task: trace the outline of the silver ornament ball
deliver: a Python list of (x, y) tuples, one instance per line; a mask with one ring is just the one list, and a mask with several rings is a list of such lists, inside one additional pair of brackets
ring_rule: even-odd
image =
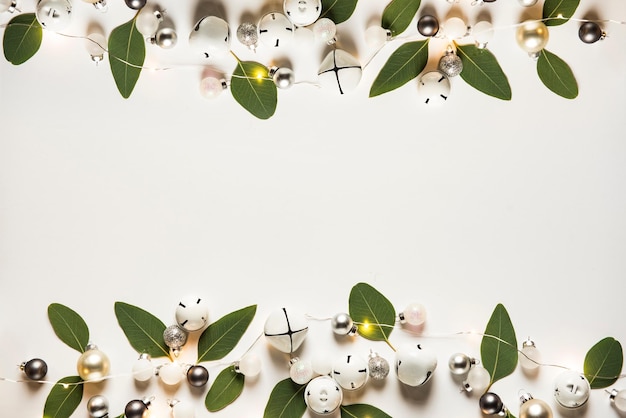
[(417, 28), (419, 33), (424, 36), (429, 37), (435, 36), (439, 30), (439, 23), (436, 17), (429, 15), (424, 15), (419, 18), (417, 24)]
[(331, 327), (334, 333), (338, 335), (347, 335), (355, 333), (356, 329), (352, 319), (347, 313), (337, 313), (331, 320)]
[(95, 395), (88, 400), (87, 404), (87, 408), (90, 418), (102, 418), (108, 416), (109, 408), (109, 403), (107, 398), (101, 395)]
[(29, 379), (34, 380), (40, 380), (44, 378), (47, 373), (48, 369), (46, 362), (43, 359), (35, 358), (23, 363), (20, 366), (21, 369)]
[(441, 58), (438, 67), (440, 71), (449, 77), (453, 77), (458, 75), (462, 72), (463, 68), (463, 63), (461, 59), (453, 52), (449, 51), (444, 54)]
[(169, 347), (174, 350), (179, 350), (183, 346), (184, 346), (187, 340), (187, 331), (177, 325), (172, 325), (167, 327), (163, 333), (163, 337), (165, 344)]
[(258, 42), (258, 35), (257, 26), (252, 23), (245, 22), (239, 25), (236, 32), (237, 38), (242, 44), (251, 48), (255, 46)]
[(382, 380), (386, 378), (389, 374), (390, 368), (389, 364), (387, 360), (376, 353), (372, 353), (368, 360), (369, 376), (375, 380)]
[(209, 374), (208, 370), (204, 367), (200, 365), (194, 365), (189, 368), (187, 372), (187, 380), (191, 386), (196, 387), (202, 387), (207, 384), (209, 378)]
[(160, 47), (164, 49), (171, 49), (176, 45), (177, 41), (177, 36), (176, 32), (173, 28), (165, 27), (158, 30), (155, 35), (155, 43)]
[(582, 42), (589, 44), (595, 43), (599, 40), (604, 39), (605, 35), (602, 29), (597, 22), (585, 22), (580, 26), (579, 31), (579, 37)]
[(483, 394), (479, 400), (479, 405), (481, 410), (483, 414), (488, 415), (492, 415), (497, 414), (503, 411), (504, 407), (503, 403), (501, 399), (497, 394), (491, 392), (487, 392)]
[(134, 10), (138, 10), (142, 8), (146, 5), (147, 0), (125, 0), (126, 5), (130, 8)]
[(465, 354), (461, 353), (456, 353), (451, 356), (449, 360), (448, 365), (452, 374), (459, 376), (468, 373), (472, 364), (472, 359)]
[(290, 88), (294, 84), (295, 80), (295, 76), (293, 71), (288, 68), (282, 67), (271, 71), (271, 75), (273, 80), (275, 84), (278, 88), (285, 89)]

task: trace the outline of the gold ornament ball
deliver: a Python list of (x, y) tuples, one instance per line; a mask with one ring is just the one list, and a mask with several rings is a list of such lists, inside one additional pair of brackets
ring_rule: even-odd
[(79, 358), (77, 364), (77, 371), (79, 375), (83, 380), (98, 381), (108, 375), (110, 368), (110, 361), (106, 354), (99, 350), (96, 346), (89, 345), (86, 350)]
[(539, 399), (530, 399), (522, 404), (520, 407), (519, 418), (553, 418), (553, 414), (551, 409), (547, 403)]
[(525, 51), (529, 53), (536, 53), (544, 49), (548, 42), (549, 38), (549, 34), (547, 26), (543, 22), (535, 21), (526, 21), (517, 28), (516, 39), (519, 46)]

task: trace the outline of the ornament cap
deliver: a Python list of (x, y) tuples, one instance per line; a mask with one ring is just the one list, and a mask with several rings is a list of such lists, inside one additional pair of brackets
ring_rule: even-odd
[(149, 354), (147, 353), (142, 353), (140, 354), (138, 359), (144, 359), (151, 360), (151, 358)]
[(85, 351), (94, 350), (98, 349), (98, 346), (95, 344), (91, 342), (89, 342), (85, 348)]
[(522, 344), (522, 348), (531, 347), (536, 348), (536, 346), (535, 342), (528, 337)]
[(607, 391), (609, 394), (609, 400), (612, 402), (614, 402), (616, 397), (619, 392), (617, 389), (613, 388), (613, 389), (609, 391), (607, 389)]
[(522, 394), (520, 396), (520, 404), (523, 404), (533, 399), (534, 399), (532, 395), (530, 393), (523, 391), (522, 390)]

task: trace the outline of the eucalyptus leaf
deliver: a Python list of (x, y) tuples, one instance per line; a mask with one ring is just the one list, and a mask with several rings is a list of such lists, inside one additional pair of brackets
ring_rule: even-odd
[(198, 342), (198, 357), (197, 362), (210, 361), (221, 359), (231, 351), (237, 344), (247, 329), (255, 315), (256, 311), (256, 305), (251, 305), (226, 315), (210, 325), (201, 335)]
[(120, 94), (125, 98), (129, 98), (139, 78), (145, 59), (145, 41), (143, 37), (136, 27), (136, 21), (133, 19), (113, 29), (110, 35), (108, 45), (109, 61), (112, 74)]
[(342, 23), (350, 18), (356, 8), (358, 0), (322, 0), (322, 12), (319, 18), (329, 18), (336, 24)]
[(544, 49), (540, 54), (537, 63), (537, 70), (539, 77), (545, 86), (558, 95), (568, 99), (575, 99), (578, 95), (578, 86), (574, 75), (570, 67), (560, 58), (554, 54)]
[(386, 341), (389, 345), (389, 337), (395, 324), (396, 314), (392, 304), (388, 299), (370, 285), (365, 283), (357, 283), (352, 289), (349, 298), (349, 313), (354, 322), (358, 324), (357, 329), (359, 334), (368, 339), (376, 341)]
[(544, 22), (548, 26), (557, 26), (566, 23), (574, 14), (581, 0), (545, 0), (542, 14), (544, 19), (548, 19)]
[(605, 388), (615, 383), (620, 376), (623, 364), (623, 353), (621, 344), (612, 337), (607, 337), (595, 344), (588, 352), (585, 357), (584, 364), (584, 373), (592, 389)]
[(457, 53), (463, 63), (463, 69), (460, 75), (469, 85), (486, 94), (493, 97), (504, 100), (511, 100), (512, 95), (510, 86), (507, 78), (495, 57), (489, 50), (479, 48), (474, 45), (457, 45)]
[(483, 365), (490, 372), (490, 386), (494, 383), (502, 378), (507, 376), (515, 370), (518, 359), (517, 342), (515, 332), (508, 313), (503, 304), (498, 304), (494, 310), (485, 330), (481, 343), (481, 357)]
[(231, 366), (221, 371), (211, 386), (205, 398), (205, 405), (208, 411), (215, 412), (224, 408), (233, 402), (239, 397), (243, 390), (245, 381), (244, 375), (236, 372), (233, 366)]
[(55, 333), (65, 344), (81, 353), (85, 352), (85, 349), (89, 342), (89, 330), (86, 323), (80, 315), (70, 308), (58, 303), (53, 303), (48, 306), (48, 317), (51, 325)]
[(83, 388), (82, 379), (78, 376), (69, 376), (61, 379), (54, 385), (46, 400), (43, 413), (43, 418), (69, 418), (81, 402), (83, 395)]
[(370, 405), (364, 404), (353, 404), (351, 405), (341, 406), (340, 409), (341, 414), (341, 418), (361, 418), (365, 417), (370, 418), (390, 418), (392, 417), (381, 410)]
[(374, 97), (388, 92), (400, 87), (418, 76), (425, 67), (428, 60), (428, 49), (429, 39), (421, 41), (407, 42), (400, 46), (397, 50), (392, 53), (374, 81), (370, 90), (369, 97)]
[(3, 38), (3, 47), (5, 59), (15, 65), (19, 65), (30, 59), (39, 50), (42, 40), (42, 27), (33, 13), (27, 13), (18, 15), (12, 18), (6, 26)]
[(306, 411), (306, 404), (304, 400), (304, 395), (305, 385), (299, 385), (293, 382), (292, 378), (287, 378), (277, 383), (271, 393), (267, 404), (264, 411), (263, 418), (301, 418)]
[(384, 9), (381, 20), (381, 26), (386, 29), (391, 31), (392, 36), (396, 36), (404, 32), (413, 20), (421, 4), (421, 0), (392, 0)]
[(251, 61), (238, 61), (231, 79), (231, 91), (233, 96), (238, 103), (256, 117), (260, 119), (268, 119), (274, 114), (277, 104), (277, 88), (275, 83), (269, 76), (269, 72), (268, 68), (259, 63)]
[(132, 347), (139, 353), (145, 353), (154, 358), (169, 356), (169, 350), (164, 341), (163, 334), (166, 328), (165, 324), (157, 318), (148, 312), (138, 307), (122, 302), (117, 301), (114, 306), (115, 313), (119, 325), (122, 329)]

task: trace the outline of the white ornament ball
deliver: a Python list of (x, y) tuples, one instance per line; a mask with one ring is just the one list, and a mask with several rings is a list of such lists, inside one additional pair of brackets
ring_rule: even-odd
[(265, 322), (264, 331), (266, 338), (271, 345), (280, 351), (286, 353), (291, 353), (297, 350), (304, 341), (308, 330), (308, 324), (306, 318), (303, 314), (292, 311), (286, 308), (282, 308), (271, 313)]
[(307, 26), (315, 22), (321, 14), (322, 8), (321, 0), (284, 0), (284, 11), (290, 21), (297, 26)]
[(179, 301), (175, 314), (178, 325), (186, 330), (191, 332), (201, 330), (208, 322), (208, 307), (205, 301), (201, 297), (193, 295), (188, 295)]
[(163, 21), (162, 16), (160, 12), (156, 12), (148, 7), (143, 7), (139, 12), (135, 20), (135, 24), (137, 29), (145, 38), (149, 38), (153, 36), (156, 32), (159, 26), (160, 21)]
[(258, 24), (258, 37), (262, 44), (271, 48), (277, 48), (287, 46), (292, 42), (294, 35), (294, 27), (290, 20), (282, 13), (273, 12), (265, 15), (261, 18)]
[(429, 106), (439, 106), (446, 102), (449, 96), (451, 88), (449, 78), (439, 71), (430, 71), (421, 76), (418, 82), (418, 93), (422, 98), (423, 102)]
[(313, 356), (311, 360), (312, 367), (315, 373), (319, 375), (329, 375), (332, 371), (332, 364), (331, 355), (327, 352), (321, 351), (317, 351)]
[(443, 31), (446, 36), (451, 39), (457, 39), (461, 38), (465, 36), (467, 32), (467, 26), (465, 22), (461, 18), (457, 17), (451, 17), (445, 21), (443, 27)]
[(475, 24), (472, 29), (472, 35), (478, 48), (485, 48), (489, 42), (493, 39), (494, 35), (494, 31), (492, 23), (488, 21), (480, 21)]
[(172, 407), (172, 414), (173, 418), (195, 418), (195, 410), (191, 402), (176, 402)]
[(477, 365), (471, 367), (468, 373), (466, 380), (464, 381), (465, 389), (466, 391), (481, 394), (489, 387), (490, 383), (490, 375), (488, 370), (481, 366)]
[(176, 385), (180, 383), (184, 376), (183, 370), (181, 366), (177, 363), (173, 362), (174, 363), (167, 363), (161, 366), (158, 371), (158, 375), (162, 382), (167, 385), (172, 386)]
[(329, 415), (336, 411), (341, 405), (343, 398), (343, 392), (335, 380), (327, 376), (320, 376), (310, 381), (306, 387), (304, 393), (305, 402), (310, 409), (315, 413), (321, 415)]
[(297, 358), (292, 360), (292, 364), (290, 368), (290, 376), (293, 382), (297, 384), (302, 385), (307, 383), (314, 377), (314, 372), (310, 361), (298, 359)]
[(626, 412), (626, 390), (621, 390), (613, 389), (610, 393), (610, 399), (613, 403), (616, 409), (617, 409), (622, 412)]
[(332, 376), (343, 389), (348, 390), (357, 390), (364, 386), (368, 380), (369, 372), (368, 362), (364, 359), (358, 356), (350, 355), (346, 355), (334, 362)]
[(535, 5), (536, 4), (538, 0), (518, 0), (520, 5), (524, 7), (531, 7)]
[(228, 23), (224, 20), (215, 16), (206, 16), (198, 21), (189, 36), (189, 44), (192, 49), (208, 58), (218, 58), (226, 56), (230, 52), (231, 35)]
[(331, 19), (327, 18), (321, 18), (315, 22), (312, 28), (316, 40), (325, 43), (333, 43), (336, 33), (336, 25)]
[(364, 35), (367, 46), (372, 49), (376, 49), (382, 47), (390, 38), (390, 32), (380, 26), (375, 25), (367, 28)]
[(226, 89), (225, 82), (214, 77), (209, 76), (202, 79), (200, 85), (200, 92), (203, 97), (207, 99), (214, 99), (220, 96), (222, 92)]
[(522, 353), (519, 357), (520, 366), (527, 371), (534, 371), (540, 366), (541, 360), (541, 354), (535, 345), (531, 340), (526, 340), (523, 344), (521, 352)]
[(362, 68), (359, 61), (346, 51), (338, 49), (334, 49), (325, 57), (320, 66), (318, 72), (318, 79), (321, 87), (337, 91), (342, 94), (352, 91), (357, 87), (361, 79), (362, 73)]
[(569, 370), (560, 374), (555, 380), (554, 393), (555, 400), (562, 406), (569, 409), (578, 408), (585, 404), (589, 398), (591, 389), (588, 381), (584, 375), (573, 370)]
[(397, 350), (396, 355), (396, 371), (398, 379), (403, 383), (410, 386), (420, 386), (426, 383), (432, 376), (437, 365), (437, 359), (435, 355), (429, 351), (421, 348), (419, 344), (415, 346), (413, 345), (404, 346)]
[(239, 372), (245, 376), (249, 377), (253, 377), (258, 375), (261, 371), (262, 365), (261, 361), (258, 355), (254, 353), (247, 353), (240, 359), (237, 367)]
[(417, 303), (412, 303), (405, 308), (401, 314), (401, 321), (405, 322), (412, 326), (421, 326), (426, 320), (426, 311), (425, 307), (421, 304)]
[(40, 0), (37, 5), (36, 10), (36, 17), (37, 19), (44, 29), (55, 31), (60, 31), (68, 27), (71, 22), (72, 6), (68, 0)]
[(149, 357), (147, 355), (143, 355), (133, 364), (132, 371), (133, 377), (136, 381), (143, 382), (150, 380), (154, 374), (154, 368), (151, 362)]
[(305, 47), (310, 47), (314, 44), (315, 36), (312, 30), (307, 27), (296, 27), (294, 35), (294, 41), (297, 45)]

